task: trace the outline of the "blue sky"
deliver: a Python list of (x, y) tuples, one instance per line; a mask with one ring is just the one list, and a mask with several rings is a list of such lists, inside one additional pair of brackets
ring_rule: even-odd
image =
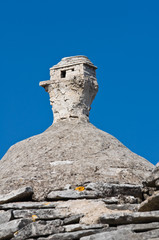
[(42, 132), (51, 125), (53, 121), (49, 97), (43, 88), (39, 88), (39, 81), (49, 80), (49, 68), (60, 61), (62, 57), (77, 55), (86, 55), (98, 67), (97, 74), (99, 89), (90, 114), (90, 121), (99, 128), (115, 136), (130, 149), (155, 164), (159, 161), (159, 93), (159, 16), (158, 12), (159, 6), (159, 1), (130, 1), (84, 0), (76, 1), (30, 0), (26, 1), (16, 0), (8, 0), (0, 2), (0, 77), (1, 81), (0, 92), (0, 159), (11, 145), (28, 137)]

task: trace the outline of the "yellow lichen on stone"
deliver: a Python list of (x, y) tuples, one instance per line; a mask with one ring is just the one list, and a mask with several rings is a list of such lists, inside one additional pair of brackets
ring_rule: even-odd
[(80, 191), (84, 191), (85, 189), (85, 187), (81, 186), (77, 187), (76, 186), (75, 190)]
[(32, 215), (32, 219), (34, 223), (38, 217), (37, 215)]

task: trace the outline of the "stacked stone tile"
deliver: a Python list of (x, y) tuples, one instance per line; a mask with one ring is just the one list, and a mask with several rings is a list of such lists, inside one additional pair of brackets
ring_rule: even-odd
[(149, 239), (159, 237), (159, 207), (154, 211), (141, 212), (141, 209), (144, 192), (144, 188), (142, 185), (118, 184), (101, 184), (89, 183), (84, 186), (80, 186), (74, 189), (72, 188), (55, 191), (50, 192), (46, 198), (46, 201), (40, 202), (36, 202), (32, 200), (33, 190), (31, 187), (27, 187), (13, 191), (9, 194), (0, 196), (0, 240), (8, 239), (17, 240), (33, 239), (44, 240), (75, 240), (79, 239), (83, 240), (122, 239)]
[[(76, 240), (131, 239), (153, 239), (159, 237), (159, 213), (158, 202), (159, 178), (153, 165), (146, 160), (132, 152), (114, 137), (94, 127), (89, 121), (89, 113), (91, 104), (98, 90), (98, 86), (96, 78), (96, 68), (86, 56), (76, 56), (62, 59), (60, 63), (50, 68), (50, 80), (39, 83), (49, 94), (54, 116), (54, 124), (43, 133), (20, 142), (11, 147), (0, 162), (0, 240), (8, 239), (17, 240), (29, 239)], [(153, 177), (149, 175), (153, 172)], [(146, 183), (142, 182), (147, 179)]]

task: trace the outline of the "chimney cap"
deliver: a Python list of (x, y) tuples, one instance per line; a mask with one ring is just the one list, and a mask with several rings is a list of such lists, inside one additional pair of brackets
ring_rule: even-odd
[(65, 57), (61, 59), (61, 61), (57, 64), (50, 68), (50, 70), (55, 69), (57, 69), (70, 66), (81, 64), (85, 64), (90, 66), (91, 67), (95, 69), (97, 69), (97, 68), (88, 58), (88, 57), (82, 55), (78, 55), (78, 56)]

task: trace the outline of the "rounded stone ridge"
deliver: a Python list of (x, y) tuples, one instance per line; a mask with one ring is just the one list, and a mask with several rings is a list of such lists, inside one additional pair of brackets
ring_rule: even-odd
[(65, 57), (61, 59), (61, 61), (57, 64), (50, 68), (51, 69), (55, 69), (67, 66), (70, 66), (78, 64), (86, 64), (96, 69), (98, 68), (88, 59), (88, 57), (82, 55), (78, 55), (78, 56)]

